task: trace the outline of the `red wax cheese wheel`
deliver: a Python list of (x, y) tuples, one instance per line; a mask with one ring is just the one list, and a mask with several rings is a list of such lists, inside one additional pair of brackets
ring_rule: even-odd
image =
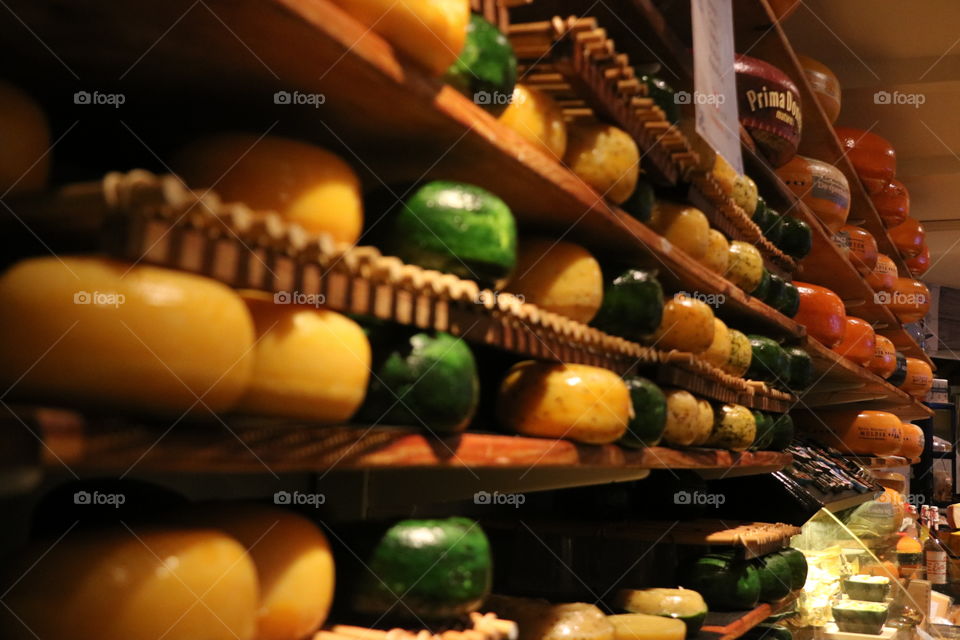
[(907, 371), (905, 380), (898, 387), (905, 391), (917, 399), (922, 401), (927, 395), (932, 387), (933, 381), (933, 376), (931, 368), (927, 363), (922, 360), (911, 357), (907, 357)]
[(877, 242), (873, 235), (868, 231), (859, 227), (851, 225), (844, 225), (841, 231), (846, 233), (849, 239), (849, 250), (848, 258), (860, 273), (865, 276), (872, 272), (876, 265), (878, 254)]
[(776, 173), (799, 198), (805, 203), (832, 233), (838, 231), (846, 221), (850, 207), (850, 191), (848, 181), (841, 171), (831, 164), (802, 156), (794, 156), (791, 160), (779, 168)]
[(899, 274), (896, 265), (890, 257), (884, 254), (878, 254), (876, 263), (874, 268), (870, 274), (866, 276), (866, 281), (875, 292), (891, 292), (893, 289)]
[(876, 192), (869, 195), (885, 226), (889, 228), (898, 225), (904, 221), (910, 213), (910, 200), (909, 193), (905, 186), (897, 179), (891, 179)]
[(917, 219), (908, 216), (902, 223), (889, 229), (889, 234), (894, 244), (904, 258), (911, 258), (921, 253), (922, 249), (925, 244), (926, 233), (922, 225)]
[(906, 260), (906, 264), (912, 276), (919, 277), (923, 275), (929, 268), (931, 263), (929, 247), (925, 244), (919, 254)]
[(817, 99), (827, 116), (828, 120), (832, 124), (837, 120), (841, 107), (841, 90), (839, 82), (835, 74), (827, 67), (818, 61), (809, 57), (797, 54), (798, 60)]
[(901, 447), (898, 455), (902, 456), (910, 460), (914, 463), (918, 461), (924, 447), (925, 441), (924, 433), (922, 428), (912, 423), (905, 422), (901, 424)]
[(842, 341), (837, 345), (833, 347), (833, 351), (842, 355), (854, 362), (863, 366), (867, 365), (875, 355), (875, 331), (869, 323), (859, 318), (847, 316), (845, 322), (845, 327)]
[(822, 443), (834, 448), (845, 454), (894, 455), (901, 449), (901, 419), (890, 412), (870, 410), (863, 411), (840, 411), (834, 412), (822, 411), (815, 414), (803, 414), (797, 418), (797, 422), (801, 429)]
[(897, 278), (893, 290), (884, 296), (885, 304), (894, 314), (902, 324), (919, 321), (929, 311), (931, 295), (926, 285), (919, 281), (911, 278)]
[(776, 167), (783, 165), (795, 155), (801, 136), (802, 118), (799, 94), (795, 83), (781, 70), (763, 61), (743, 55), (736, 55), (735, 66), (740, 122), (750, 134), (762, 154)]
[(887, 337), (877, 334), (875, 337), (875, 344), (874, 355), (867, 364), (867, 368), (877, 375), (885, 379), (889, 377), (893, 373), (896, 368), (896, 350), (892, 341)]
[(891, 144), (883, 138), (875, 134), (857, 129), (845, 127), (836, 127), (836, 132), (844, 151), (851, 161), (858, 175), (870, 193), (878, 191), (888, 184), (895, 174), (896, 168), (896, 154)]
[(846, 325), (845, 321), (846, 317), (844, 305), (839, 296), (832, 291), (821, 286), (794, 281), (794, 285), (798, 288), (800, 300), (799, 310), (793, 319), (806, 327), (807, 333), (829, 348), (833, 347), (842, 342)]

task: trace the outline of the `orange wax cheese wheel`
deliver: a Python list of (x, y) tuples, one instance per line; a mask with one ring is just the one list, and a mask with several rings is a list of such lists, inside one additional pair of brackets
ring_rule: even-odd
[(877, 375), (885, 379), (891, 376), (896, 368), (896, 350), (892, 341), (888, 338), (882, 335), (876, 334), (874, 355), (867, 364), (867, 368)]
[(256, 568), (259, 581), (259, 607), (257, 617), (256, 640), (294, 640), (307, 637), (324, 623), (332, 602), (334, 590), (334, 561), (327, 538), (317, 526), (301, 515), (270, 505), (234, 504), (202, 504), (187, 509), (183, 516), (193, 522), (221, 530), (239, 541), (246, 549)]
[(600, 444), (614, 442), (626, 431), (632, 412), (631, 400), (628, 388), (618, 375), (609, 370), (586, 365), (525, 361), (513, 366), (501, 383), (497, 404), (497, 414), (502, 425), (518, 434), (551, 438), (565, 438), (589, 444)]
[(820, 411), (815, 414), (803, 414), (797, 420), (802, 429), (819, 441), (846, 454), (883, 455), (894, 455), (901, 447), (901, 420), (890, 412), (871, 410), (863, 411)]
[(848, 358), (852, 361), (863, 366), (867, 365), (873, 358), (875, 354), (875, 331), (869, 323), (862, 319), (847, 315), (845, 322), (845, 328), (842, 341), (832, 348), (833, 351)]
[(32, 98), (15, 86), (0, 81), (0, 130), (4, 134), (3, 143), (0, 147), (0, 194), (8, 195), (39, 190), (46, 185), (50, 173), (51, 148), (50, 129), (46, 117), (40, 107)]
[(879, 253), (874, 267), (870, 274), (866, 276), (866, 281), (875, 292), (892, 292), (895, 286), (898, 275), (897, 267), (893, 260), (885, 254)]
[(841, 171), (831, 164), (818, 160), (801, 156), (795, 156), (788, 163), (776, 170), (777, 174), (802, 202), (807, 205), (824, 225), (832, 232), (836, 232), (845, 224), (850, 208), (850, 189), (846, 178)]
[(894, 178), (882, 186), (878, 191), (869, 195), (885, 226), (889, 228), (896, 226), (903, 222), (910, 215), (910, 199), (908, 190), (900, 181)]
[(0, 380), (13, 398), (72, 406), (121, 409), (179, 417), (188, 411), (200, 416), (232, 409), (244, 391), (252, 375), (254, 327), (245, 304), (235, 292), (219, 282), (182, 272), (92, 257), (46, 257), (25, 260), (14, 265), (0, 277)]
[(844, 151), (854, 166), (855, 170), (869, 192), (878, 191), (888, 184), (895, 174), (896, 170), (896, 154), (891, 144), (879, 135), (862, 130), (846, 127), (836, 127), (835, 130)]
[(912, 423), (902, 422), (901, 439), (901, 448), (898, 454), (914, 462), (918, 461), (924, 447), (925, 441), (924, 433), (922, 428)]
[(841, 108), (841, 90), (839, 82), (835, 74), (827, 67), (813, 58), (798, 54), (797, 57), (817, 100), (827, 116), (828, 120), (832, 125), (837, 119)]
[(906, 357), (907, 371), (905, 380), (898, 386), (918, 400), (925, 399), (933, 384), (933, 375), (931, 367), (924, 361), (917, 358)]
[[(456, 60), (466, 42), (470, 13), (470, 3), (466, 0), (335, 0), (336, 4), (367, 28), (380, 35), (404, 54), (435, 76), (443, 74)], [(358, 29), (347, 46), (352, 49), (368, 35)]]
[(350, 166), (336, 155), (315, 145), (278, 137), (243, 134), (222, 134), (195, 141), (177, 154), (172, 165), (189, 186), (196, 189), (210, 188), (226, 202), (240, 202), (257, 211), (274, 211), (287, 221), (298, 225), (311, 234), (326, 233), (339, 242), (354, 244), (359, 238), (363, 224), (362, 198), (359, 179)]
[(844, 225), (841, 229), (841, 233), (845, 233), (849, 239), (849, 251), (848, 258), (859, 272), (865, 276), (872, 272), (877, 262), (878, 251), (876, 239), (870, 232), (860, 227), (852, 225)]
[(889, 229), (888, 232), (892, 241), (904, 258), (910, 258), (920, 254), (926, 243), (926, 233), (923, 226), (917, 219), (908, 216), (902, 223)]
[(798, 288), (800, 300), (799, 309), (793, 319), (806, 327), (807, 333), (819, 341), (828, 348), (832, 348), (840, 343), (843, 339), (846, 326), (846, 316), (844, 304), (838, 295), (829, 289), (812, 284), (794, 281), (794, 285)]
[(567, 131), (561, 110), (549, 95), (535, 88), (522, 84), (517, 84), (514, 89), (511, 102), (499, 117), (500, 122), (508, 127), (532, 144), (559, 161), (564, 157), (567, 143)]
[(599, 263), (587, 250), (573, 243), (545, 238), (524, 237), (520, 239), (514, 276), (507, 287), (509, 291), (523, 297), (524, 301), (579, 322), (590, 323), (602, 304), (603, 292), (603, 277)]
[(892, 292), (886, 293), (883, 298), (887, 307), (891, 310), (901, 323), (917, 322), (926, 315), (929, 310), (931, 302), (931, 295), (927, 286), (920, 281), (910, 278), (897, 278)]
[(240, 412), (334, 424), (349, 420), (364, 400), (371, 363), (371, 349), (365, 333), (356, 322), (334, 311), (295, 304), (277, 303), (284, 294), (266, 297), (251, 293), (245, 299), (253, 317), (257, 335), (254, 351), (254, 367), (249, 385), (237, 408)]
[(905, 261), (911, 275), (915, 277), (921, 277), (930, 268), (931, 264), (930, 252), (929, 248), (925, 243), (920, 253), (914, 257), (910, 258)]
[(4, 597), (4, 603), (18, 619), (1, 620), (8, 612), (6, 608), (0, 616), (0, 625), (17, 640), (31, 639), (110, 640), (250, 640), (254, 639), (258, 602), (258, 575), (253, 561), (239, 542), (219, 530), (194, 528), (153, 529), (137, 527), (135, 532), (119, 526), (95, 531), (72, 531), (59, 541), (39, 543), (24, 556), (24, 565), (15, 571), (22, 577)]

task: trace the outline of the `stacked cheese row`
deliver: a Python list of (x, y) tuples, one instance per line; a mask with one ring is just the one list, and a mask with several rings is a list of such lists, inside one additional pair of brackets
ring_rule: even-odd
[(924, 446), (924, 434), (920, 427), (911, 423), (904, 422), (897, 416), (888, 412), (872, 410), (862, 411), (821, 411), (797, 416), (798, 428), (823, 443), (838, 450), (844, 454), (889, 455), (899, 455), (917, 463)]

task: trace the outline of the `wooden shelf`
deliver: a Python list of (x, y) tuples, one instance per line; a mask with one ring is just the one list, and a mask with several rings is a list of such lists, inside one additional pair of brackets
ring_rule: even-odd
[(695, 636), (696, 640), (735, 640), (771, 616), (784, 612), (791, 608), (797, 600), (797, 594), (793, 594), (775, 603), (762, 603), (752, 610), (744, 612), (716, 612), (712, 611), (708, 613), (704, 625), (699, 634)]
[(148, 424), (117, 419), (87, 419), (77, 413), (48, 409), (17, 412), (44, 438), (43, 464), (48, 470), (67, 468), (78, 474), (115, 474), (134, 468), (140, 473), (281, 473), (400, 469), (501, 470), (511, 472), (516, 484), (521, 485), (525, 474), (532, 469), (554, 468), (566, 474), (566, 486), (590, 483), (584, 479), (603, 476), (609, 481), (644, 477), (650, 469), (690, 469), (707, 472), (715, 471), (734, 476), (775, 471), (791, 462), (791, 455), (773, 452), (732, 452), (720, 450), (655, 447), (634, 450), (612, 445), (583, 445), (568, 441), (474, 432), (434, 437), (410, 428), (351, 426), (320, 427), (307, 424), (236, 418), (221, 424), (182, 424), (164, 433), (170, 425)]
[(910, 466), (910, 461), (906, 458), (899, 456), (844, 456), (854, 461), (862, 466), (871, 470), (880, 470), (899, 467)]

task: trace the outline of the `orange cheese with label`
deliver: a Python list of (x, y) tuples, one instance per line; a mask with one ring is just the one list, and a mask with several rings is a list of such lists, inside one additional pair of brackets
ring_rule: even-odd
[(905, 379), (898, 387), (905, 391), (917, 399), (921, 401), (925, 399), (933, 385), (933, 373), (931, 367), (924, 361), (917, 358), (906, 357), (907, 370)]
[(892, 341), (888, 338), (880, 334), (876, 334), (874, 355), (866, 365), (869, 370), (884, 379), (890, 377), (896, 368), (896, 350)]
[(871, 410), (862, 411), (819, 411), (815, 414), (802, 414), (796, 418), (802, 431), (812, 436), (817, 440), (846, 454), (881, 455), (894, 455), (901, 448), (901, 419), (890, 412)]
[(850, 208), (850, 189), (846, 178), (842, 172), (831, 164), (818, 160), (801, 156), (795, 156), (788, 163), (776, 170), (777, 174), (802, 202), (807, 205), (824, 225), (832, 232), (838, 231), (846, 222)]
[(828, 121), (832, 124), (837, 120), (841, 107), (841, 90), (839, 82), (835, 74), (827, 67), (818, 61), (807, 56), (798, 54), (797, 57), (813, 92), (817, 100), (827, 116)]
[(844, 304), (838, 295), (829, 289), (817, 285), (795, 281), (794, 284), (798, 290), (800, 298), (799, 310), (793, 319), (806, 327), (807, 333), (828, 348), (834, 347), (843, 340), (846, 323), (846, 314)]
[(925, 436), (922, 428), (912, 423), (904, 422), (901, 426), (901, 448), (898, 454), (908, 459), (913, 463), (918, 462), (923, 450), (925, 443)]
[(870, 232), (860, 227), (852, 225), (844, 225), (841, 229), (841, 233), (845, 233), (849, 241), (849, 249), (848, 258), (859, 272), (865, 276), (871, 273), (876, 265), (878, 254), (878, 249), (876, 240)]
[(911, 258), (921, 253), (926, 243), (926, 233), (924, 227), (917, 219), (908, 216), (898, 225), (888, 229), (888, 232), (892, 241), (900, 253), (905, 258)]
[(898, 270), (896, 265), (890, 257), (882, 253), (878, 253), (876, 264), (870, 274), (865, 279), (870, 286), (876, 293), (883, 292), (891, 292), (894, 288), (898, 274)]
[(846, 316), (843, 337), (840, 343), (833, 347), (832, 350), (858, 364), (865, 366), (872, 360), (875, 354), (875, 331), (869, 323), (859, 318), (851, 316)]
[(920, 253), (914, 257), (910, 258), (905, 261), (911, 275), (916, 278), (921, 276), (931, 267), (931, 260), (929, 247), (925, 243)]
[(929, 310), (931, 302), (931, 295), (927, 286), (918, 280), (910, 278), (897, 278), (892, 292), (886, 294), (885, 304), (894, 314), (901, 323), (917, 322), (926, 315)]

